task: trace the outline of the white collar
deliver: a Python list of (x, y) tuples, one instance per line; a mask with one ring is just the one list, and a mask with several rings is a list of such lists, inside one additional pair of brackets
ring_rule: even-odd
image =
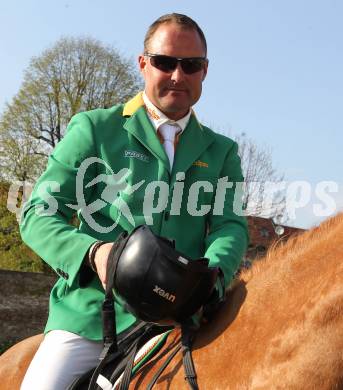
[(179, 133), (182, 133), (186, 127), (190, 118), (192, 111), (193, 110), (189, 109), (189, 112), (182, 118), (176, 121), (173, 120), (169, 118), (156, 107), (149, 99), (144, 91), (142, 95), (143, 99), (146, 109), (149, 118), (157, 131), (159, 127), (163, 124), (168, 123), (173, 124), (177, 123), (180, 128), (181, 128), (181, 132)]

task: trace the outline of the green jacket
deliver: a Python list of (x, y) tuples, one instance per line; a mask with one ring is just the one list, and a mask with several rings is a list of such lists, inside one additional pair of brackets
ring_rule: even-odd
[[(60, 277), (51, 291), (49, 317), (45, 330), (64, 329), (94, 340), (102, 340), (101, 309), (104, 292), (98, 277), (83, 264), (84, 257), (92, 244), (97, 240), (112, 241), (124, 230), (131, 231), (140, 224), (149, 224), (155, 233), (175, 240), (177, 249), (192, 258), (209, 257), (211, 266), (221, 266), (227, 286), (238, 267), (248, 242), (247, 225), (244, 217), (236, 215), (232, 209), (234, 189), (227, 189), (222, 204), (223, 212), (213, 212), (218, 178), (228, 177), (228, 181), (239, 182), (243, 180), (236, 142), (216, 133), (199, 123), (193, 113), (185, 130), (180, 137), (171, 172), (168, 158), (146, 113), (141, 93), (126, 104), (77, 114), (72, 118), (65, 136), (50, 155), (47, 168), (37, 182), (29, 200), (25, 206), (20, 227), (23, 240), (43, 259), (53, 268)], [(117, 333), (122, 332), (134, 322), (135, 318), (116, 301)], [(79, 228), (73, 227), (69, 222), (76, 209), (80, 222)], [(159, 185), (168, 194), (163, 203), (157, 196)], [(207, 205), (212, 206), (212, 211), (204, 215), (200, 208)], [(195, 184), (189, 193), (191, 185), (198, 181), (207, 182), (204, 188)], [(198, 196), (198, 205), (191, 201)], [(82, 180), (81, 170), (85, 174)], [(85, 162), (89, 163), (85, 170)]]

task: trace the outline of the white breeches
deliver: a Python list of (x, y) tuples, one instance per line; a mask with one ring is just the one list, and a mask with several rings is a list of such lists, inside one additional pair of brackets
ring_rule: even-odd
[(64, 390), (78, 377), (98, 364), (98, 359), (103, 347), (102, 341), (91, 341), (73, 333), (62, 330), (55, 330), (48, 332), (35, 355), (27, 371), (21, 386), (21, 390)]

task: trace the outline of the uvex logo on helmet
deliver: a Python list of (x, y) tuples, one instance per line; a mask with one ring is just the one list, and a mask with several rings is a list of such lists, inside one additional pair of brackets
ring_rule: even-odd
[(174, 294), (169, 293), (161, 288), (159, 286), (155, 285), (155, 289), (154, 287), (153, 292), (159, 295), (165, 299), (169, 301), (174, 302), (176, 298)]

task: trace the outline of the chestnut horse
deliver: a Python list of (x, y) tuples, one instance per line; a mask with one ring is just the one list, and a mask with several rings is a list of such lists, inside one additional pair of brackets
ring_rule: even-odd
[[(291, 239), (285, 244), (272, 248), (264, 259), (256, 262), (252, 269), (243, 272), (231, 288), (225, 306), (211, 323), (204, 325), (200, 330), (193, 348), (193, 358), (198, 378), (198, 382), (200, 390), (244, 390), (281, 389), (314, 390), (343, 389), (343, 213), (325, 222), (318, 227)], [(1, 389), (17, 389), (33, 352), (37, 347), (37, 340), (31, 338), (22, 343), (21, 351), (15, 346), (0, 357), (0, 377)], [(159, 379), (154, 389), (187, 389), (180, 355), (176, 355)], [(129, 388), (136, 389), (144, 389), (164, 360), (157, 358), (141, 369)], [(177, 338), (179, 332), (175, 331), (169, 337), (169, 344)]]

